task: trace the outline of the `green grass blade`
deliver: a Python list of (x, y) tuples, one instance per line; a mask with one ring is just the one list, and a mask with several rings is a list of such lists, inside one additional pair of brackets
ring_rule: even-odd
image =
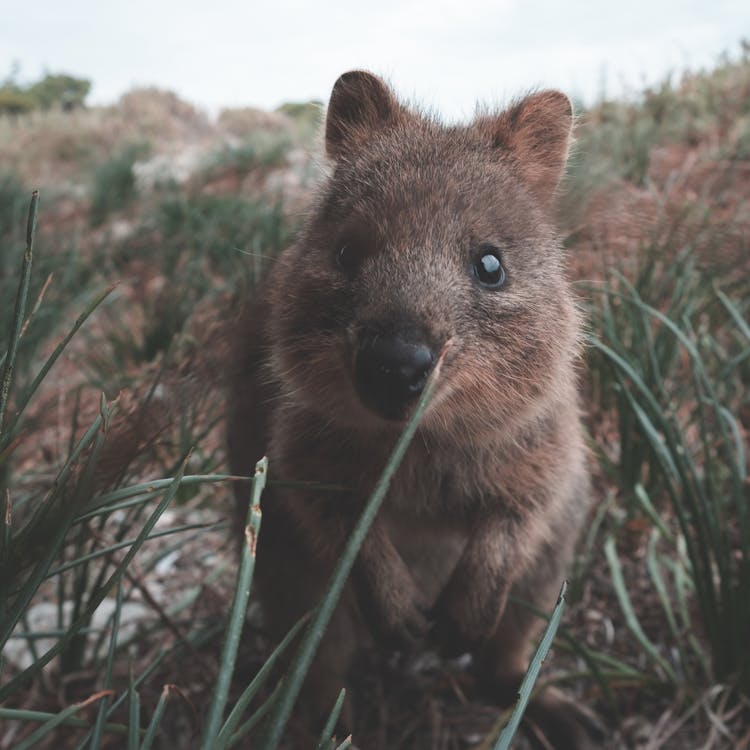
[(33, 261), (33, 246), (36, 229), (39, 200), (39, 192), (35, 190), (32, 194), (28, 213), (26, 239), (26, 246), (9, 338), (8, 348), (4, 363), (2, 378), (0, 378), (0, 453), (10, 441), (4, 435), (3, 425), (12, 383), (16, 357), (24, 318)]
[(127, 750), (138, 750), (140, 734), (140, 699), (139, 694), (134, 685), (133, 675), (131, 669), (128, 691), (128, 729)]
[(680, 537), (677, 541), (677, 560), (666, 557), (662, 561), (665, 567), (669, 569), (673, 578), (677, 601), (677, 610), (680, 616), (681, 627), (687, 635), (687, 639), (701, 666), (705, 680), (712, 680), (710, 660), (701, 644), (696, 636), (690, 604), (695, 587), (691, 577), (687, 573), (687, 567), (683, 562), (686, 556), (684, 540)]
[[(625, 359), (594, 336), (589, 338), (593, 347), (599, 350), (629, 378), (648, 407), (650, 415), (637, 402), (623, 381), (621, 385), (628, 407), (628, 411), (635, 416), (645, 437), (648, 441), (667, 481), (667, 489), (688, 547), (688, 555), (694, 567), (694, 577), (702, 610), (712, 633), (716, 631), (717, 604), (710, 559), (710, 536), (716, 532), (714, 528), (695, 520), (702, 519), (706, 504), (697, 468), (691, 458), (689, 449), (680, 430), (672, 430), (665, 414), (641, 377)], [(652, 420), (651, 415), (658, 421), (658, 428)], [(665, 434), (663, 441), (659, 429)]]
[(105, 424), (104, 416), (101, 412), (92, 423), (70, 453), (63, 466), (58, 473), (51, 487), (30, 518), (18, 534), (17, 541), (21, 548), (27, 548), (33, 545), (32, 539), (33, 531), (39, 528), (40, 519), (46, 514), (71, 476), (77, 461), (84, 452), (95, 441), (100, 430), (104, 428)]
[(746, 481), (747, 477), (747, 457), (745, 447), (745, 439), (737, 419), (726, 407), (716, 404), (715, 409), (729, 429), (732, 439), (732, 444), (734, 447), (735, 460), (731, 464), (736, 474), (736, 482), (739, 489)]
[[(32, 722), (43, 723), (55, 718), (59, 714), (23, 709), (17, 709), (0, 707), (0, 720)], [(91, 723), (87, 720), (70, 715), (57, 725), (83, 729), (88, 728)], [(108, 733), (123, 737), (126, 736), (128, 729), (125, 725), (113, 723), (108, 723), (104, 725), (104, 731)]]
[(234, 747), (237, 743), (251, 732), (272, 710), (276, 704), (283, 687), (283, 681), (276, 686), (276, 687), (269, 698), (254, 712), (250, 718), (243, 723), (231, 737), (228, 744), (229, 749)]
[[(693, 366), (696, 383), (696, 392), (700, 394), (700, 386), (704, 388), (715, 408), (719, 408), (720, 404), (713, 381), (707, 371), (702, 357), (695, 344), (684, 331), (682, 331), (676, 323), (659, 310), (646, 303), (638, 297), (629, 300), (645, 315), (657, 319), (682, 345), (690, 357)], [(708, 521), (716, 522), (710, 511), (714, 510), (714, 506), (704, 494), (702, 482), (698, 481), (698, 473), (694, 467), (690, 466), (693, 476), (692, 488), (697, 492), (704, 508), (709, 512)], [(720, 420), (718, 426), (726, 443), (731, 443), (723, 420)], [(689, 459), (688, 452), (685, 457)]]
[(265, 661), (260, 669), (251, 682), (238, 699), (219, 733), (213, 750), (221, 750), (229, 746), (232, 736), (240, 722), (245, 711), (250, 702), (265, 681), (280, 658), (294, 640), (303, 627), (309, 621), (309, 613), (299, 620), (290, 630), (282, 641)]
[[(0, 623), (0, 649), (2, 648), (45, 577), (53, 561), (58, 554), (72, 521), (73, 508), (64, 511), (52, 531), (52, 537), (46, 541), (42, 555), (16, 596), (12, 607)], [(56, 479), (55, 484), (42, 505), (46, 507), (52, 503), (59, 488), (63, 486), (72, 469), (74, 458), (91, 443), (100, 438), (99, 430), (104, 421), (100, 414), (79, 442), (76, 452), (68, 460)], [(35, 522), (33, 518), (23, 530), (28, 530)], [(19, 545), (27, 544), (27, 540), (20, 537)], [(41, 514), (38, 509), (33, 516), (38, 520)], [(14, 576), (12, 571), (6, 573), (11, 580)]]
[(672, 667), (668, 664), (645, 634), (635, 613), (625, 585), (622, 570), (615, 546), (614, 538), (610, 535), (605, 541), (604, 548), (607, 561), (609, 565), (614, 588), (629, 629), (647, 653), (660, 667), (666, 677), (673, 686), (678, 685), (679, 681)]
[[(646, 557), (647, 567), (650, 577), (658, 596), (668, 623), (671, 633), (672, 638), (679, 648), (681, 643), (680, 632), (672, 605), (660, 567), (656, 548), (661, 535), (658, 528), (653, 528), (650, 534), (647, 546), (647, 553)], [(684, 657), (680, 660), (685, 663)]]
[[(116, 604), (112, 619), (112, 629), (106, 662), (103, 684), (104, 689), (109, 689), (111, 685), (114, 660), (118, 637), (123, 596), (122, 583), (122, 578), (120, 577), (117, 582), (116, 599)], [(101, 736), (105, 723), (107, 709), (110, 701), (108, 695), (99, 706), (96, 721), (93, 730), (91, 745), (91, 750), (96, 750), (100, 747), (101, 741)]]
[(644, 381), (640, 375), (628, 361), (616, 351), (608, 346), (597, 337), (590, 334), (587, 338), (589, 345), (603, 354), (619, 368), (635, 385), (649, 407), (656, 413), (661, 413), (662, 411), (660, 404)]
[[(134, 681), (134, 686), (137, 688), (155, 671), (170, 652), (170, 650), (160, 650), (155, 657), (146, 668)], [(127, 700), (128, 692), (125, 691), (114, 701), (107, 711), (107, 718), (111, 717), (118, 708)], [(84, 736), (80, 743), (77, 745), (76, 750), (83, 750), (86, 746), (92, 736), (92, 730)], [(126, 735), (128, 728), (123, 725), (121, 734)]]
[[(8, 563), (8, 559), (10, 555), (12, 538), (12, 508), (10, 494), (10, 489), (6, 488), (2, 498), (3, 502), (0, 512), (2, 516), (0, 519), (0, 570), (5, 571), (9, 570)], [(0, 625), (5, 621), (8, 602), (7, 588), (11, 584), (10, 575), (6, 572), (0, 581)], [(0, 670), (2, 667), (2, 658), (0, 655)], [(0, 653), (2, 650), (3, 642), (0, 642)]]
[(541, 640), (533, 656), (528, 669), (522, 681), (519, 691), (518, 699), (506, 726), (502, 731), (493, 750), (508, 750), (513, 737), (519, 725), (531, 695), (532, 690), (560, 623), (564, 607), (567, 588), (567, 582), (564, 582), (561, 589), (557, 602)]
[(173, 686), (168, 684), (164, 686), (151, 720), (141, 743), (140, 750), (150, 750), (156, 736), (156, 732), (166, 707), (169, 696)]
[(268, 466), (268, 459), (264, 458), (256, 464), (252, 487), (252, 492), (247, 514), (247, 521), (245, 529), (246, 543), (243, 548), (241, 564), (237, 579), (236, 588), (220, 663), (220, 668), (206, 722), (202, 744), (204, 750), (212, 748), (220, 731), (239, 644), (242, 633), (255, 563), (257, 541), (261, 520), (260, 498), (266, 482)]
[(392, 477), (398, 468), (415, 433), (421, 418), (430, 400), (438, 379), (442, 360), (441, 356), (428, 381), (415, 410), (400, 437), (338, 561), (321, 603), (315, 610), (313, 618), (282, 686), (278, 702), (269, 723), (267, 732), (259, 746), (262, 750), (275, 750), (277, 747), (319, 643), (329, 622), (355, 560), (357, 554), (389, 488)]
[(53, 274), (49, 273), (38, 294), (31, 311), (25, 321), (21, 329), (19, 336), (19, 340), (23, 338), (26, 331), (29, 327), (32, 321), (38, 312), (44, 297), (53, 279)]
[[(594, 683), (598, 685), (615, 721), (620, 722), (620, 711), (610, 681), (603, 671), (599, 664), (598, 653), (593, 651), (583, 644), (580, 640), (564, 630), (560, 628), (558, 642), (562, 648), (566, 648), (580, 656), (588, 671), (589, 678), (593, 678)], [(630, 676), (634, 671), (628, 665), (623, 665), (623, 669), (617, 672), (618, 676), (623, 675)], [(640, 683), (640, 674), (636, 673)]]
[(129, 566), (134, 556), (148, 537), (162, 514), (166, 509), (178, 491), (181, 479), (188, 461), (188, 456), (164, 497), (150, 515), (133, 544), (104, 584), (92, 591), (81, 615), (69, 626), (67, 634), (53, 646), (35, 663), (31, 665), (0, 688), (0, 701), (4, 700), (29, 679), (38, 672), (61, 651), (80, 628), (86, 626), (93, 613), (100, 604), (124, 570)]
[(77, 712), (94, 702), (111, 693), (111, 691), (102, 691), (91, 696), (82, 702), (74, 704), (53, 716), (34, 732), (27, 737), (24, 741), (15, 746), (15, 750), (29, 750), (35, 746), (39, 741), (48, 735), (57, 727), (63, 724)]
[[(130, 486), (100, 495), (96, 500), (96, 507), (78, 515), (73, 519), (76, 524), (94, 517), (111, 513), (117, 510), (127, 509), (147, 502), (162, 490), (171, 484), (174, 477), (170, 477)], [(225, 474), (209, 474), (205, 475), (189, 475), (184, 477), (181, 483), (183, 487), (208, 483), (238, 480), (244, 480), (248, 478)]]
[(85, 322), (111, 292), (116, 288), (117, 284), (110, 286), (93, 299), (77, 319), (71, 328), (47, 359), (42, 367), (20, 400), (14, 418), (9, 424), (6, 436), (0, 440), (0, 451), (4, 446), (3, 440), (10, 441), (15, 435), (20, 420), (34, 394), (62, 353), (70, 341)]
[(734, 303), (729, 299), (725, 293), (720, 290), (717, 286), (714, 286), (714, 290), (718, 298), (733, 320), (738, 328), (746, 339), (750, 342), (750, 326)]
[(675, 461), (674, 454), (671, 450), (666, 439), (663, 439), (655, 425), (646, 412), (631, 395), (629, 391), (625, 391), (626, 396), (630, 402), (630, 406), (632, 411), (636, 416), (639, 423), (647, 439), (659, 461), (662, 466), (667, 479), (672, 482), (680, 481), (680, 472)]
[(674, 536), (668, 528), (654, 506), (648, 494), (642, 484), (638, 483), (634, 489), (634, 494), (640, 505), (649, 518), (661, 535), (665, 537), (670, 543), (674, 543)]
[[(50, 578), (98, 558), (109, 555), (118, 550), (129, 547), (136, 541), (136, 537), (116, 543), (81, 556), (50, 570), (45, 577)], [(160, 530), (149, 535), (144, 541), (148, 541), (197, 529), (217, 529), (229, 526), (229, 522), (204, 522), (179, 526)]]
[(317, 750), (332, 750), (335, 742), (332, 736), (337, 722), (341, 712), (345, 698), (346, 690), (342, 688), (321, 733), (317, 747)]

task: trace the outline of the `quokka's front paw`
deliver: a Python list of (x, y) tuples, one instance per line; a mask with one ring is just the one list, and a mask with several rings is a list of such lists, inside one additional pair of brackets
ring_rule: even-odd
[(430, 628), (430, 624), (427, 607), (417, 602), (413, 601), (411, 605), (400, 608), (398, 612), (392, 611), (383, 617), (378, 628), (378, 636), (381, 641), (385, 645), (398, 650), (409, 650), (423, 640)]
[(359, 600), (360, 608), (367, 623), (378, 641), (387, 647), (399, 650), (409, 650), (424, 638), (430, 629), (430, 622), (428, 618), (428, 606), (414, 585), (402, 582), (401, 586), (379, 586), (369, 591), (360, 591)]
[(505, 606), (507, 592), (501, 587), (493, 587), (493, 591), (486, 593), (472, 589), (470, 585), (461, 587), (451, 581), (441, 595), (431, 611), (431, 618), (434, 623), (430, 634), (431, 639), (444, 655), (451, 657), (474, 650), (489, 639), (495, 631)]

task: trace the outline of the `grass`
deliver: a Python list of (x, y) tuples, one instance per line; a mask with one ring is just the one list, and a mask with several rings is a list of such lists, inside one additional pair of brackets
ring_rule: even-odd
[[(80, 194), (73, 220), (58, 196), (43, 205), (34, 243), (26, 243), (27, 180), (44, 171), (12, 153), (9, 124), (0, 121), (0, 154), (13, 169), (0, 175), (0, 373), (4, 387), (0, 412), (0, 645), (0, 744), (43, 747), (157, 747), (169, 736), (191, 747), (290, 746), (289, 709), (356, 548), (354, 537), (326, 602), (284, 638), (259, 631), (251, 594), (249, 620), (243, 618), (251, 585), (252, 544), (236, 572), (223, 513), (233, 479), (223, 474), (222, 405), (215, 384), (223, 365), (221, 315), (231, 315), (296, 229), (298, 219), (264, 185), (319, 114), (318, 107), (288, 107), (283, 114), (304, 124), (275, 136), (246, 133), (231, 147), (211, 146), (187, 183), (135, 188), (132, 166), (138, 155), (123, 144), (148, 141), (158, 155), (166, 127), (171, 135), (206, 133), (206, 121), (164, 92), (143, 91), (122, 102), (121, 110), (29, 117), (29, 127), (50, 137), (40, 150), (66, 148), (59, 174), (82, 176), (102, 205), (95, 211)], [(750, 663), (744, 641), (750, 629), (750, 529), (747, 469), (750, 362), (750, 286), (746, 167), (750, 62), (746, 48), (737, 59), (645, 93), (637, 102), (606, 102), (584, 114), (562, 214), (571, 256), (585, 282), (579, 285), (589, 324), (585, 374), (586, 410), (595, 458), (595, 486), (603, 500), (588, 528), (551, 663), (560, 667), (549, 679), (570, 683), (621, 733), (631, 721), (650, 721), (655, 746), (739, 747), (750, 716)], [(381, 678), (364, 670), (374, 709), (360, 728), (360, 741), (378, 747), (432, 747), (437, 741), (464, 743), (462, 715), (487, 748), (497, 743), (497, 711), (479, 721), (470, 678), (459, 668), (441, 665)], [(124, 141), (110, 141), (113, 121), (141, 111), (144, 128), (124, 130)], [(222, 173), (241, 175), (249, 194), (237, 195), (220, 187)], [(39, 627), (35, 619), (41, 604), (54, 603), (52, 619)], [(280, 684), (279, 667), (294, 652), (298, 660)], [(132, 603), (150, 613), (136, 624), (128, 620)], [(282, 642), (264, 664), (268, 639)], [(317, 746), (336, 747), (329, 730)], [(334, 727), (341, 703), (330, 707)], [(263, 488), (258, 479), (250, 511)], [(29, 667), (14, 661), (20, 648)], [(128, 230), (115, 232), (123, 216)]]
[[(668, 87), (648, 95), (641, 109), (629, 106), (629, 138), (637, 138), (639, 151), (650, 156), (658, 144), (695, 140), (693, 168), (705, 175), (706, 165), (714, 163), (715, 195), (683, 198), (665, 197), (651, 221), (641, 224), (641, 242), (623, 258), (612, 259), (602, 281), (586, 285), (591, 332), (588, 362), (589, 398), (601, 420), (596, 436), (600, 476), (619, 495), (618, 514), (602, 525), (602, 549), (628, 638), (640, 688), (675, 701), (674, 713), (689, 716), (696, 726), (711, 727), (713, 706), (705, 696), (718, 685), (728, 686), (725, 701), (746, 712), (750, 686), (742, 642), (750, 628), (750, 571), (747, 496), (748, 329), (750, 291), (745, 240), (732, 244), (731, 232), (745, 233), (747, 212), (734, 211), (723, 232), (712, 214), (713, 207), (742, 202), (742, 186), (731, 160), (724, 163), (710, 161), (739, 153), (741, 128), (726, 126), (727, 113), (712, 110), (718, 100), (727, 105), (740, 71), (749, 69), (746, 50), (743, 67), (733, 65), (704, 78), (688, 78), (686, 92)], [(615, 151), (605, 162), (618, 158), (637, 169), (637, 174), (620, 173), (624, 179), (659, 196), (665, 177), (637, 155)], [(680, 166), (666, 179), (692, 181), (687, 168)], [(736, 124), (746, 122), (747, 111), (733, 109)], [(575, 237), (570, 249), (586, 246), (587, 238)], [(712, 148), (706, 151), (701, 136), (711, 132)], [(644, 529), (634, 542), (632, 528)], [(596, 147), (585, 159), (597, 160)], [(595, 138), (608, 138), (606, 128)], [(635, 592), (631, 580), (642, 582)]]
[[(34, 254), (33, 250), (39, 197), (35, 192), (30, 208), (26, 244), (13, 317), (3, 361), (0, 401), (0, 449), (4, 506), (0, 551), (3, 569), (0, 596), (0, 644), (3, 648), (20, 625), (28, 632), (26, 618), (33, 600), (50, 589), (46, 581), (54, 581), (61, 606), (64, 598), (73, 604), (71, 614), (59, 613), (54, 644), (43, 652), (36, 649), (34, 640), (29, 640), (33, 663), (2, 680), (0, 702), (13, 698), (57, 656), (63, 673), (75, 672), (90, 664), (96, 669), (104, 668), (104, 684), (110, 684), (116, 654), (122, 604), (133, 594), (124, 590), (124, 581), (135, 582), (131, 570), (136, 553), (149, 539), (180, 534), (206, 524), (176, 527), (154, 534), (155, 525), (178, 493), (190, 454), (184, 457), (175, 476), (156, 493), (153, 484), (129, 487), (124, 494), (140, 500), (139, 493), (145, 494), (150, 504), (161, 496), (152, 510), (142, 501), (127, 506), (109, 504), (116, 495), (103, 491), (107, 483), (117, 482), (116, 478), (103, 479), (98, 470), (117, 407), (101, 399), (98, 415), (77, 442), (73, 431), (68, 455), (51, 486), (44, 491), (17, 498), (9, 461), (18, 444), (20, 418), (27, 404), (32, 403), (50, 370), (80, 327), (103, 299), (101, 294), (72, 327), (29, 385), (16, 389), (14, 365), (22, 340)], [(5, 716), (45, 722), (18, 745), (32, 747), (92, 702), (101, 701), (98, 720), (92, 728), (95, 748), (107, 728), (108, 702), (114, 691), (105, 689), (55, 714), (31, 716), (13, 710)], [(90, 648), (92, 641), (107, 635), (90, 627), (95, 611), (116, 586), (117, 590), (106, 661), (101, 663), (98, 648)], [(141, 746), (139, 696), (132, 675), (127, 689), (129, 745)], [(154, 738), (157, 726), (153, 717), (144, 739)], [(110, 540), (102, 544), (105, 524), (112, 527)], [(191, 481), (216, 481), (211, 477), (193, 477)], [(164, 701), (160, 701), (154, 716), (164, 712)]]
[(136, 161), (147, 153), (148, 146), (132, 144), (123, 148), (121, 152), (102, 164), (96, 169), (92, 189), (90, 216), (92, 226), (100, 226), (110, 214), (116, 211), (121, 211), (129, 207), (134, 201), (137, 195), (135, 174), (133, 168)]
[[(630, 627), (654, 663), (659, 673), (677, 689), (684, 678), (697, 685), (708, 679), (735, 683), (741, 692), (750, 695), (750, 661), (744, 657), (742, 644), (750, 627), (750, 532), (747, 504), (746, 446), (737, 414), (747, 406), (748, 314), (749, 285), (734, 303), (713, 280), (697, 271), (689, 254), (685, 254), (658, 279), (654, 264), (649, 264), (633, 285), (619, 276), (604, 293), (598, 324), (602, 335), (592, 337), (601, 379), (596, 387), (615, 394), (620, 446), (616, 461), (604, 461), (632, 504), (632, 510), (646, 515), (655, 524), (649, 539), (647, 568), (676, 649), (677, 663), (672, 667), (644, 634), (631, 610), (621, 577), (613, 538), (608, 538), (607, 555), (620, 601), (629, 613)], [(700, 647), (686, 600), (689, 591), (698, 609), (707, 644)], [(653, 303), (645, 302), (643, 292), (649, 292)]]
[(292, 144), (291, 136), (284, 132), (259, 130), (245, 136), (239, 143), (224, 146), (210, 156), (204, 169), (203, 179), (209, 180), (224, 171), (230, 170), (239, 175), (243, 176), (283, 165), (287, 154)]

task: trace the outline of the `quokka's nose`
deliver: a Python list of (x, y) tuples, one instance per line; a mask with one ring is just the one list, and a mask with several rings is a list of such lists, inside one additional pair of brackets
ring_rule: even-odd
[(362, 337), (355, 361), (355, 381), (359, 395), (365, 405), (388, 419), (398, 419), (403, 417), (405, 408), (423, 389), (436, 358), (435, 353), (428, 345), (407, 334), (386, 334), (367, 331)]

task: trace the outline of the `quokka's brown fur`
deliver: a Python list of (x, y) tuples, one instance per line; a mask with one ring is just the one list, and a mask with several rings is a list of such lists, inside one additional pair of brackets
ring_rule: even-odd
[[(317, 603), (347, 537), (386, 462), (437, 352), (446, 351), (436, 392), (366, 540), (308, 680), (303, 699), (312, 713), (329, 711), (360, 643), (399, 644), (427, 641), (453, 653), (471, 651), (484, 683), (500, 702), (513, 697), (541, 623), (528, 609), (508, 602), (508, 594), (549, 612), (566, 571), (590, 498), (585, 448), (579, 418), (575, 365), (580, 352), (579, 317), (563, 271), (562, 252), (552, 221), (553, 200), (567, 159), (573, 119), (569, 99), (555, 90), (532, 94), (501, 113), (481, 115), (467, 127), (446, 127), (401, 105), (379, 77), (352, 71), (336, 81), (327, 114), (325, 144), (333, 168), (296, 243), (280, 255), (239, 327), (228, 412), (231, 471), (248, 475), (259, 456), (268, 454), (272, 477), (346, 487), (347, 492), (281, 487), (267, 491), (256, 573), (264, 612), (273, 631), (281, 634)], [(577, 713), (560, 695), (547, 690), (531, 712), (556, 748), (585, 747), (587, 740)], [(390, 351), (421, 367), (418, 375), (393, 375)]]

